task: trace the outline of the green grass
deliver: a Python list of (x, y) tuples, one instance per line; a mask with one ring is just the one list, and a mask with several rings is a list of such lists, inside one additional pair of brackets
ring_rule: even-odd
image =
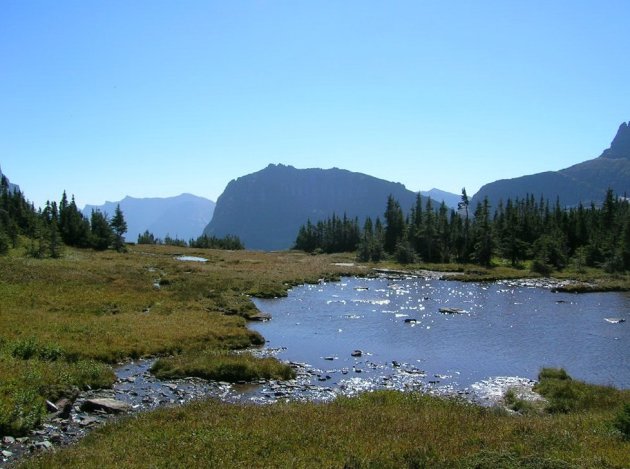
[(45, 400), (55, 401), (61, 397), (74, 395), (82, 389), (108, 387), (114, 382), (114, 375), (110, 367), (90, 359), (68, 359), (60, 347), (53, 344), (42, 344), (32, 338), (13, 341), (5, 341), (0, 346), (0, 375), (3, 379), (0, 383), (0, 435), (21, 435), (41, 423), (46, 414)]
[(278, 361), (274, 358), (256, 358), (248, 353), (237, 354), (220, 351), (205, 350), (200, 352), (191, 352), (157, 360), (150, 371), (161, 379), (169, 379), (189, 377), (198, 377), (210, 380), (230, 382), (234, 383), (242, 381), (250, 382), (265, 379), (289, 380), (295, 378), (295, 372), (291, 367)]
[(94, 432), (75, 446), (26, 462), (24, 467), (298, 467), (352, 467), (356, 468), (441, 467), (447, 468), (500, 467), (528, 468), (551, 467), (627, 467), (630, 442), (623, 440), (608, 422), (608, 414), (574, 413), (553, 415), (513, 416), (497, 410), (479, 407), (459, 401), (398, 392), (375, 392), (352, 398), (342, 398), (328, 404), (296, 403), (268, 406), (230, 405), (211, 400), (195, 402), (182, 407), (165, 409), (120, 420)]
[(539, 381), (533, 389), (548, 400), (546, 410), (551, 413), (564, 413), (586, 411), (606, 411), (623, 405), (624, 401), (628, 402), (629, 393), (612, 387), (604, 386), (596, 386), (572, 379), (563, 369), (543, 368), (538, 377)]
[[(227, 351), (264, 344), (264, 338), (247, 328), (246, 318), (258, 313), (249, 296), (283, 296), (292, 285), (346, 274), (361, 274), (365, 269), (335, 266), (336, 262), (348, 262), (348, 256), (313, 256), (290, 252), (269, 254), (256, 252), (185, 249), (166, 246), (132, 246), (126, 253), (102, 252), (65, 248), (62, 258), (54, 260), (25, 258), (23, 246), (0, 258), (0, 431), (0, 435), (23, 434), (40, 423), (45, 414), (44, 402), (86, 387), (108, 387), (113, 381), (112, 364), (131, 358), (175, 355), (173, 359), (162, 361), (164, 373), (188, 373), (200, 376), (233, 376), (236, 380), (287, 376), (289, 372), (279, 362), (230, 357)], [(209, 262), (202, 264), (178, 261), (174, 258), (182, 253), (208, 258)], [(211, 356), (222, 357), (220, 361), (203, 359)]]

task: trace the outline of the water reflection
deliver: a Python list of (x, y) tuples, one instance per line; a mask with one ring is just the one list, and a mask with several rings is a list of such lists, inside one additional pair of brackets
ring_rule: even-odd
[[(324, 372), (330, 386), (342, 386), (351, 376), (374, 381), (390, 380), (404, 371), (421, 376), (425, 385), (446, 385), (460, 390), (495, 376), (515, 376), (534, 379), (542, 366), (562, 366), (574, 377), (592, 382), (630, 388), (630, 322), (612, 323), (605, 318), (630, 319), (630, 295), (626, 293), (581, 294), (553, 293), (547, 289), (531, 287), (518, 282), (466, 283), (419, 278), (407, 279), (366, 279), (344, 278), (341, 282), (302, 286), (292, 290), (287, 299), (255, 300), (260, 310), (273, 316), (272, 321), (251, 326), (264, 335), (270, 347), (284, 347), (278, 358), (306, 363)], [(355, 350), (364, 351), (360, 357), (350, 355)]]

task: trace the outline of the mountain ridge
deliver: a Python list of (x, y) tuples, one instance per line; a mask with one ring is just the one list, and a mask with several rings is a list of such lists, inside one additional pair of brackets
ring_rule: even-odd
[(601, 203), (604, 199), (606, 193), (609, 188), (621, 196), (630, 192), (630, 123), (623, 122), (620, 126), (609, 148), (605, 149), (599, 157), (581, 162), (557, 171), (549, 171), (507, 179), (495, 181), (482, 186), (472, 199), (474, 206), (488, 196), (491, 205), (496, 207), (500, 200), (523, 198), (527, 195), (533, 195), (537, 198), (542, 197), (553, 202), (558, 199), (563, 207), (574, 207), (580, 204)]
[(159, 238), (163, 239), (167, 236), (187, 241), (192, 238), (200, 236), (203, 230), (212, 217), (215, 205), (211, 200), (188, 193), (184, 193), (173, 197), (152, 197), (138, 198), (126, 195), (121, 201), (107, 201), (101, 205), (86, 205), (82, 211), (85, 216), (89, 218), (93, 209), (99, 210), (111, 217), (119, 203), (127, 222), (128, 228), (126, 239), (133, 242), (137, 240), (139, 234), (147, 230)]
[(410, 210), (416, 198), (416, 193), (407, 189), (403, 184), (388, 181), (364, 174), (337, 168), (324, 169), (318, 168), (297, 169), (292, 166), (270, 164), (264, 169), (232, 180), (218, 199), (213, 218), (204, 230), (204, 234), (222, 237), (228, 235), (237, 235), (248, 249), (275, 250), (292, 248), (299, 228), (310, 219), (312, 223), (325, 219), (335, 213), (339, 216), (358, 217), (361, 224), (368, 215), (374, 220), (378, 215), (382, 220), (388, 195), (393, 195), (400, 203), (404, 211)]

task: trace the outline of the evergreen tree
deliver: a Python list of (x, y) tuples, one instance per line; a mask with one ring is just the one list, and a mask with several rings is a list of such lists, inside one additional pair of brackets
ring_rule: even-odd
[(119, 203), (115, 210), (114, 216), (111, 221), (110, 225), (114, 233), (113, 245), (116, 250), (120, 252), (124, 249), (124, 235), (127, 231), (127, 225), (122, 212)]
[(98, 210), (93, 210), (91, 214), (91, 232), (90, 243), (93, 248), (97, 250), (106, 250), (111, 244), (114, 237), (114, 232), (107, 219), (106, 215)]
[(402, 240), (405, 228), (405, 219), (401, 208), (399, 202), (395, 200), (393, 196), (389, 194), (387, 202), (387, 205), (385, 213), (385, 220), (386, 224), (385, 229), (384, 250), (388, 253), (393, 254), (399, 241)]
[(88, 247), (90, 244), (90, 231), (89, 222), (81, 213), (77, 208), (75, 200), (73, 195), (70, 203), (67, 202), (67, 197), (64, 190), (61, 202), (59, 206), (59, 213), (60, 223), (59, 227), (62, 239), (64, 243), (70, 246), (83, 247)]
[(478, 204), (474, 216), (473, 239), (474, 250), (473, 253), (474, 258), (477, 263), (484, 266), (490, 266), (493, 253), (493, 241), (490, 217), (490, 210), (487, 196), (483, 202)]
[(138, 244), (160, 244), (160, 240), (147, 230), (145, 230), (145, 232), (141, 234), (138, 235), (137, 245)]

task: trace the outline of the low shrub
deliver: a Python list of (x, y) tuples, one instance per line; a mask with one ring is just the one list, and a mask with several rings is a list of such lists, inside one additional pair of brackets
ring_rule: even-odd
[(630, 440), (630, 403), (626, 403), (621, 411), (617, 415), (613, 423), (614, 427), (621, 432), (624, 438)]
[(525, 414), (533, 412), (537, 409), (535, 405), (531, 402), (527, 400), (519, 398), (516, 391), (512, 387), (506, 391), (504, 397), (504, 401), (507, 408), (521, 414)]
[(588, 384), (571, 378), (564, 369), (544, 368), (539, 374), (539, 381), (533, 389), (548, 400), (547, 411), (551, 413), (567, 413), (577, 411), (609, 409), (619, 405), (623, 402), (620, 391), (611, 387)]

